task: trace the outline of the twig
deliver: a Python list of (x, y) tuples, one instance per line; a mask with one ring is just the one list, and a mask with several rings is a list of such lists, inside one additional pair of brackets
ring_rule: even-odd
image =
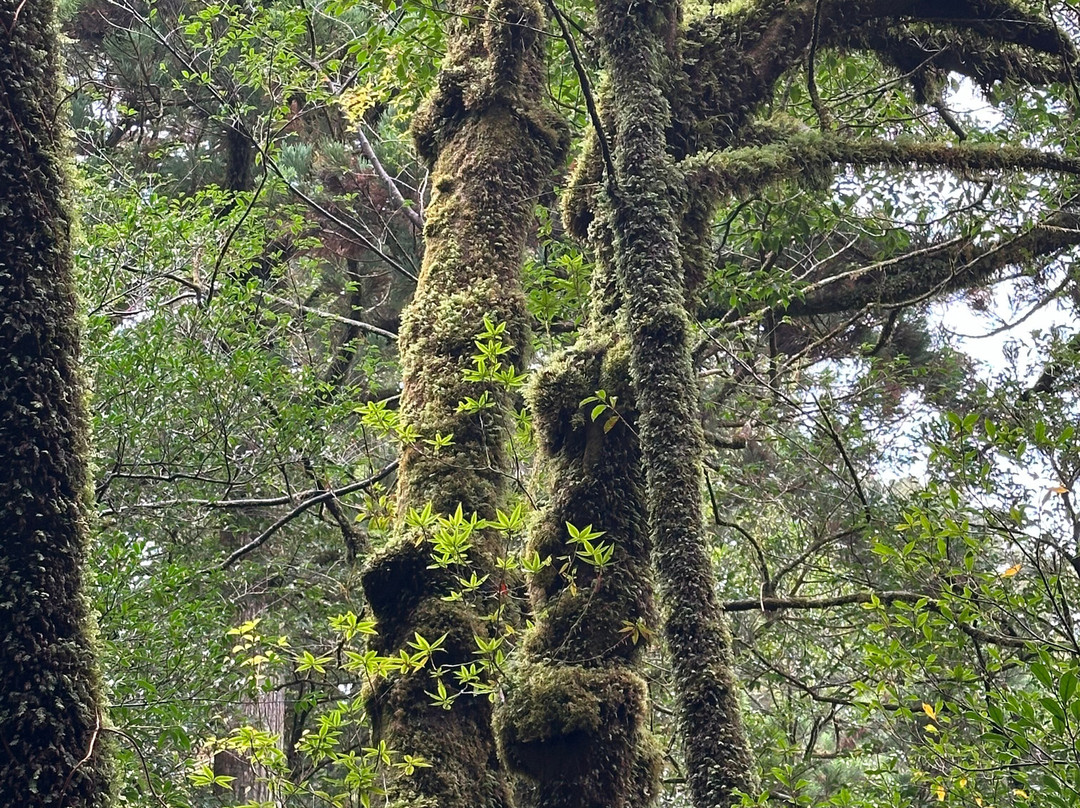
[[(941, 614), (941, 605), (937, 598), (927, 594), (905, 590), (889, 590), (877, 592), (858, 592), (835, 596), (818, 598), (794, 597), (747, 598), (723, 603), (721, 607), (725, 612), (804, 610), (826, 609), (850, 605), (867, 604), (876, 601), (887, 603), (895, 602), (916, 603), (925, 599), (927, 607)], [(960, 630), (971, 637), (992, 644), (1014, 648), (1025, 648), (1032, 645), (1041, 645), (1058, 648), (1058, 644), (1042, 638), (1025, 639), (1014, 635), (995, 634), (961, 621), (954, 616), (953, 621)]]
[[(240, 230), (256, 205), (268, 180), (269, 175), (264, 164), (261, 180), (251, 197), (243, 212), (227, 235), (224, 243), (219, 251), (212, 270), (207, 288), (206, 301), (198, 301), (209, 304), (215, 293), (215, 286), (218, 274), (222, 266), (225, 256), (237, 234)], [(252, 144), (258, 148), (258, 144), (252, 139)]]
[(128, 741), (139, 758), (151, 795), (165, 808), (169, 808), (168, 804), (156, 791), (153, 784), (149, 770), (146, 758), (137, 742), (128, 733), (112, 727), (107, 727), (103, 730), (114, 734)]
[(614, 163), (588, 77), (571, 33), (561, 12), (558, 8), (554, 0), (546, 0), (546, 3), (558, 25), (563, 39), (567, 46), (575, 68), (592, 125), (599, 142), (599, 146), (609, 181), (614, 188), (616, 184), (616, 175)]
[(259, 295), (277, 303), (289, 306), (302, 313), (315, 315), (341, 324), (355, 327), (366, 332), (384, 337), (392, 341), (398, 340), (397, 334), (368, 323), (339, 315), (265, 292), (260, 292)]
[(282, 171), (275, 160), (266, 151), (260, 151), (266, 164), (290, 191), (294, 195), (314, 210), (348, 232), (352, 237), (357, 239), (361, 245), (375, 254), (396, 271), (417, 284), (418, 277), (389, 255), (370, 239), (341, 217), (314, 199), (289, 180)]
[(259, 547), (284, 526), (311, 508), (332, 498), (354, 492), (375, 484), (388, 476), (398, 468), (400, 460), (394, 460), (371, 477), (336, 490), (325, 490), (304, 500), (253, 539), (233, 552), (218, 565), (218, 569), (227, 569), (240, 559)]
[(61, 795), (65, 794), (75, 774), (92, 756), (99, 736), (102, 728), (102, 718), (100, 710), (96, 714), (95, 725), (91, 736), (86, 754), (75, 765), (68, 774), (63, 783), (60, 790)]
[(872, 522), (872, 510), (856, 470), (839, 435), (827, 413), (815, 395), (814, 400), (828, 431), (830, 438), (839, 451), (843, 462), (852, 480), (857, 495), (863, 507), (865, 520), (868, 525)]
[(363, 131), (363, 123), (356, 129), (362, 152), (369, 161), (376, 173), (383, 181), (392, 197), (399, 205), (405, 214), (418, 230), (422, 231), (424, 226), (423, 216), (405, 199), (397, 185), (396, 181), (388, 173), (378, 158), (370, 141)]

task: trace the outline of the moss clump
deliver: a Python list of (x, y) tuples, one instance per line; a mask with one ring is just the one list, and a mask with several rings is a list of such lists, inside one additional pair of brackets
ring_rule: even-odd
[(499, 713), (496, 725), (502, 759), (514, 771), (536, 783), (529, 804), (552, 806), (578, 806), (647, 805), (653, 798), (660, 755), (642, 728), (647, 713), (645, 681), (625, 667), (591, 668), (525, 662), (514, 673), (514, 687), (508, 691), (506, 703)]

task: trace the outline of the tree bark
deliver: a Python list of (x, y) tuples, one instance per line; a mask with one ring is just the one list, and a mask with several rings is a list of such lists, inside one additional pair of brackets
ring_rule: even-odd
[(0, 7), (0, 458), (0, 677), (0, 794), (5, 805), (103, 807), (109, 799), (109, 771), (104, 736), (105, 716), (95, 656), (91, 613), (84, 595), (83, 569), (88, 535), (87, 418), (84, 387), (78, 364), (79, 334), (70, 244), (70, 218), (66, 197), (53, 4), (47, 0), (1, 0)]
[[(454, 4), (448, 51), (435, 92), (413, 124), (417, 147), (431, 168), (433, 194), (426, 214), (424, 260), (415, 296), (403, 316), (400, 340), (403, 364), (402, 423), (415, 429), (421, 440), (403, 450), (398, 491), (399, 536), (367, 565), (362, 583), (378, 624), (377, 651), (395, 655), (419, 634), (431, 641), (446, 637), (435, 664), (453, 667), (475, 662), (476, 637), (487, 637), (490, 625), (468, 604), (443, 600), (453, 586), (452, 570), (432, 569), (431, 545), (404, 521), (410, 510), (431, 505), (435, 513), (493, 518), (506, 497), (509, 467), (504, 443), (508, 404), (505, 392), (494, 385), (466, 381), (462, 373), (471, 367), (475, 336), (484, 330), (484, 321), (506, 324), (502, 342), (512, 350), (501, 359), (521, 369), (530, 339), (519, 269), (535, 201), (566, 149), (564, 124), (541, 105), (544, 77), (537, 31), (544, 25), (540, 7), (529, 0), (493, 0), (485, 9), (463, 1)], [(440, 709), (426, 692), (434, 688), (428, 669), (405, 675), (396, 674), (376, 684), (368, 699), (375, 737), (399, 753), (423, 756), (432, 766), (392, 780), (388, 793), (390, 805), (456, 808), (509, 805), (508, 789), (496, 758), (489, 699), (463, 693), (449, 710)], [(499, 535), (484, 528), (473, 533), (468, 565), (478, 576), (493, 575)], [(458, 403), (487, 392), (496, 406), (476, 414), (458, 412)], [(452, 433), (454, 443), (435, 453), (422, 440)]]

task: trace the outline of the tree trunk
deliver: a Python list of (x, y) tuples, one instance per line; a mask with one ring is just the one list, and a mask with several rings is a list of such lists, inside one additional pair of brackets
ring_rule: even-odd
[(690, 345), (690, 323), (686, 308), (686, 283), (680, 250), (680, 203), (687, 199), (682, 177), (668, 154), (666, 140), (671, 114), (664, 94), (671, 72), (671, 57), (679, 13), (677, 1), (606, 0), (597, 5), (598, 37), (608, 72), (615, 126), (613, 154), (615, 177), (608, 177), (605, 206), (612, 222), (614, 263), (629, 326), (630, 376), (640, 414), (640, 438), (647, 483), (646, 499), (667, 642), (671, 653), (679, 719), (692, 799), (696, 808), (715, 808), (735, 802), (734, 789), (751, 789), (750, 752), (742, 731), (730, 657), (730, 638), (717, 598), (702, 516), (701, 471), (703, 443), (699, 417), (699, 396)]
[[(504, 445), (508, 397), (495, 385), (467, 381), (462, 374), (471, 367), (475, 336), (484, 330), (484, 321), (506, 324), (502, 342), (512, 350), (501, 359), (521, 369), (528, 349), (528, 325), (520, 278), (522, 255), (536, 199), (565, 150), (565, 132), (560, 120), (541, 106), (544, 78), (537, 30), (544, 24), (539, 6), (529, 0), (493, 0), (486, 9), (465, 1), (453, 4), (449, 48), (435, 91), (413, 125), (418, 148), (431, 167), (433, 193), (426, 215), (424, 259), (416, 295), (403, 316), (400, 340), (403, 365), (401, 421), (421, 438), (405, 449), (399, 474), (397, 538), (367, 565), (362, 583), (378, 624), (377, 651), (397, 655), (418, 634), (431, 641), (447, 636), (433, 664), (452, 667), (476, 662), (476, 637), (487, 637), (490, 625), (468, 604), (443, 600), (453, 586), (452, 570), (432, 569), (432, 546), (404, 522), (410, 511), (430, 504), (435, 513), (493, 518), (506, 493), (509, 468)], [(375, 737), (397, 753), (423, 756), (432, 765), (390, 782), (388, 798), (391, 805), (485, 808), (508, 805), (507, 789), (495, 755), (490, 703), (486, 696), (460, 695), (451, 710), (440, 709), (428, 694), (434, 682), (427, 669), (386, 678), (373, 686), (368, 699)], [(477, 530), (472, 536), (468, 568), (479, 576), (492, 574), (498, 550), (495, 531)], [(487, 392), (496, 406), (473, 414), (458, 411), (458, 403)], [(454, 443), (436, 452), (422, 440), (453, 434)]]
[[(531, 577), (529, 590), (534, 619), (496, 724), (504, 763), (518, 776), (518, 808), (645, 808), (656, 798), (662, 756), (650, 734), (647, 687), (637, 668), (655, 622), (649, 561), (650, 545), (643, 510), (643, 483), (625, 343), (615, 342), (594, 326), (577, 345), (552, 360), (533, 382), (532, 407), (542, 462), (539, 474), (546, 479), (550, 497), (533, 527), (527, 551), (548, 564)], [(592, 544), (614, 546), (611, 561), (599, 566), (582, 558), (566, 523), (604, 533)], [(601, 390), (614, 406), (593, 419), (592, 406), (581, 403)]]
[(47, 0), (1, 0), (0, 7), (0, 212), (0, 458), (0, 681), (0, 795), (5, 806), (104, 806), (109, 798), (109, 777), (103, 730), (106, 721), (94, 653), (92, 621), (83, 592), (83, 566), (87, 541), (86, 510), (88, 485), (85, 394), (78, 366), (79, 335), (70, 246), (70, 222), (65, 195), (62, 120), (57, 89), (56, 38), (52, 3)]

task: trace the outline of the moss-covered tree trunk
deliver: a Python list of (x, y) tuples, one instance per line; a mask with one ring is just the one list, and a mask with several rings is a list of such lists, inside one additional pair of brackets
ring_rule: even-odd
[[(476, 662), (476, 636), (485, 637), (490, 627), (468, 604), (444, 601), (454, 581), (448, 571), (432, 568), (432, 548), (421, 533), (404, 525), (408, 511), (431, 504), (436, 513), (451, 514), (460, 506), (464, 514), (493, 519), (506, 494), (509, 468), (504, 444), (507, 403), (499, 388), (465, 380), (485, 318), (506, 325), (503, 342), (512, 349), (503, 359), (521, 368), (527, 350), (528, 328), (520, 275), (525, 239), (532, 225), (534, 203), (565, 149), (565, 134), (557, 118), (542, 107), (543, 74), (537, 34), (543, 23), (540, 7), (530, 0), (494, 0), (486, 7), (463, 1), (452, 4), (448, 51), (435, 92), (413, 126), (418, 148), (431, 167), (433, 193), (426, 215), (424, 260), (416, 294), (403, 316), (401, 339), (404, 376), (400, 418), (421, 437), (403, 453), (398, 493), (399, 536), (368, 565), (362, 581), (378, 625), (377, 651), (394, 655), (418, 634), (432, 641), (447, 635), (434, 664), (452, 666)], [(462, 695), (450, 711), (439, 708), (425, 692), (434, 688), (427, 669), (378, 682), (369, 698), (376, 736), (399, 753), (423, 756), (432, 765), (391, 782), (389, 798), (392, 805), (484, 808), (508, 804), (508, 792), (496, 758), (488, 698)], [(499, 550), (494, 532), (478, 531), (471, 536), (470, 567), (480, 576), (490, 573)], [(478, 399), (486, 389), (495, 406), (474, 414), (457, 411), (465, 398)], [(452, 434), (453, 444), (435, 451), (422, 440)]]
[(605, 0), (597, 5), (598, 35), (610, 84), (611, 107), (615, 117), (614, 178), (609, 178), (604, 204), (612, 221), (614, 262), (629, 329), (630, 376), (640, 414), (639, 431), (647, 484), (646, 499), (667, 642), (671, 653), (679, 720), (691, 793), (696, 808), (715, 808), (733, 803), (733, 790), (751, 788), (750, 755), (741, 725), (730, 659), (730, 638), (718, 603), (702, 516), (701, 473), (703, 442), (699, 418), (699, 394), (690, 347), (690, 322), (686, 308), (686, 285), (679, 245), (680, 218), (686, 195), (683, 178), (666, 150), (670, 111), (665, 95), (679, 19), (679, 4), (670, 0)]
[(0, 804), (20, 807), (105, 806), (109, 795), (109, 778), (102, 727), (105, 722), (89, 610), (83, 594), (83, 566), (86, 549), (87, 442), (84, 391), (78, 367), (79, 335), (70, 246), (70, 221), (65, 198), (62, 120), (57, 83), (57, 43), (52, 3), (45, 0), (0, 0), (0, 459), (0, 688)]
[[(529, 592), (535, 626), (527, 633), (497, 723), (502, 760), (515, 775), (518, 808), (647, 808), (658, 794), (661, 755), (649, 731), (648, 687), (638, 670), (641, 654), (655, 626), (648, 532), (643, 508), (644, 487), (625, 341), (618, 340), (612, 315), (618, 304), (607, 256), (601, 253), (594, 281), (594, 303), (590, 325), (576, 345), (549, 361), (533, 380), (530, 397), (541, 460), (539, 473), (549, 494), (532, 528), (527, 553), (550, 562), (531, 578)], [(613, 546), (611, 561), (601, 566), (581, 557), (582, 545), (573, 541), (566, 523), (603, 533), (593, 544)], [(602, 390), (612, 406), (593, 419), (594, 404), (581, 403)]]

